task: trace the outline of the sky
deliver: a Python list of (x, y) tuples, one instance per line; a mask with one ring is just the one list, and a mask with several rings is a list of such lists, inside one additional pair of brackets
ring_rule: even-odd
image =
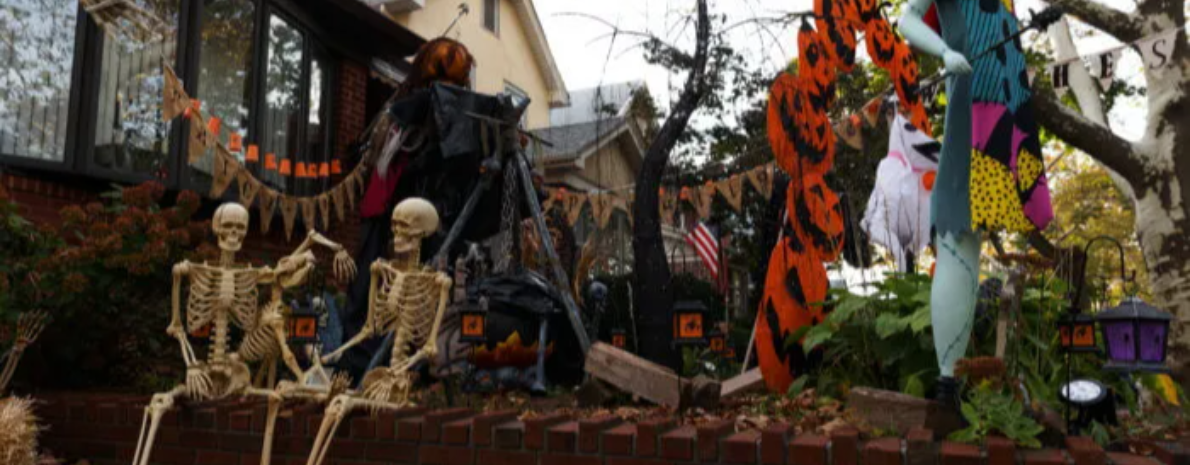
[[(688, 50), (693, 50), (693, 31), (684, 19), (690, 16), (695, 5), (693, 0), (536, 0), (536, 6), (551, 47), (568, 89), (574, 90), (627, 81), (644, 81), (662, 108), (668, 108), (675, 88), (680, 88), (683, 77), (670, 75), (667, 70), (647, 65), (638, 38), (622, 35), (612, 41), (611, 28), (592, 17), (617, 25), (621, 30), (649, 32)], [(737, 26), (730, 31), (729, 42), (757, 65), (775, 74), (796, 55), (795, 28), (759, 27), (747, 19), (778, 17), (784, 13), (812, 10), (813, 0), (710, 0), (711, 15), (726, 15), (725, 26)], [(1109, 117), (1113, 129), (1127, 139), (1136, 140), (1143, 134), (1145, 115), (1143, 99), (1136, 99), (1119, 104)], [(1113, 38), (1072, 21), (1072, 28), (1079, 53), (1084, 55), (1119, 45)], [(1116, 74), (1117, 79), (1125, 79), (1135, 84), (1143, 84), (1139, 58), (1134, 51), (1126, 51)], [(1026, 15), (1030, 9), (1040, 10), (1043, 6), (1040, 0), (1017, 0), (1018, 15)], [(1095, 0), (1126, 11), (1134, 10), (1135, 4), (1128, 0)]]

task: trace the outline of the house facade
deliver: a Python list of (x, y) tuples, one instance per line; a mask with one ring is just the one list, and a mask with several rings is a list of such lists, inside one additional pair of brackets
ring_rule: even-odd
[[(355, 0), (137, 0), (133, 2), (164, 22), (163, 40), (140, 41), (106, 31), (74, 0), (8, 0), (0, 4), (0, 67), (0, 181), (33, 221), (56, 221), (58, 209), (67, 204), (94, 200), (112, 184), (157, 180), (171, 190), (208, 191), (211, 183), (210, 153), (198, 155), (198, 163), (190, 163), (183, 121), (162, 122), (163, 65), (173, 67), (189, 95), (200, 101), (203, 113), (221, 118), (221, 139), (225, 144), (234, 133), (280, 160), (311, 163), (339, 160), (349, 169), (355, 162), (349, 148), (394, 90), (410, 58), (425, 40), (370, 6)], [(279, 192), (297, 195), (316, 195), (341, 181), (335, 177), (317, 180), (285, 178), (256, 172), (257, 177)], [(249, 236), (267, 248), (286, 248), (284, 239)], [(353, 242), (356, 231), (350, 224), (334, 231), (340, 241)]]
[[(472, 78), (474, 90), (489, 94), (506, 93), (531, 99), (531, 103), (523, 123), (529, 130), (551, 126), (550, 109), (568, 107), (570, 99), (545, 35), (532, 0), (404, 0), (392, 1), (368, 0), (377, 4), (398, 23), (425, 38), (430, 39), (445, 35), (466, 45), (476, 60)], [(460, 16), (460, 7), (465, 7), (468, 13)]]

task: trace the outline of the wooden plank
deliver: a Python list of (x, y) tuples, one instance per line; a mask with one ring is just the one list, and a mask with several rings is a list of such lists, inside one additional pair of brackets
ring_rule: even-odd
[(591, 346), (586, 358), (585, 370), (591, 375), (619, 389), (654, 403), (677, 408), (681, 401), (681, 389), (683, 381), (670, 369), (648, 361), (635, 355), (602, 342), (596, 342)]
[(759, 368), (755, 368), (742, 374), (726, 380), (722, 382), (720, 398), (723, 399), (737, 395), (761, 391), (764, 387), (764, 380)]

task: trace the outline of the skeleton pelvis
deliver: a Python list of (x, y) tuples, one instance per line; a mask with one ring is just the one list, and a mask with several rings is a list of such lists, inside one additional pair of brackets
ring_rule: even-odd
[(379, 368), (366, 373), (360, 387), (367, 397), (377, 401), (402, 403), (406, 400), (401, 396), (413, 382), (415, 373), (406, 371), (398, 373), (387, 368)]
[(243, 362), (239, 360), (225, 360), (206, 364), (205, 368), (211, 381), (212, 388), (211, 399), (219, 399), (234, 395), (238, 395), (250, 386), (251, 374), (249, 367)]

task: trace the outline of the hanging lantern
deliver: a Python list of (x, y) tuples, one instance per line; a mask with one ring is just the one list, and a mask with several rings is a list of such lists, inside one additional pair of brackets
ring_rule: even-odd
[(1059, 321), (1059, 331), (1061, 347), (1065, 350), (1071, 352), (1092, 352), (1097, 351), (1095, 333), (1095, 322), (1093, 318), (1087, 315), (1079, 314), (1069, 314), (1062, 317)]
[(626, 331), (622, 329), (613, 329), (611, 332), (611, 337), (612, 345), (617, 348), (622, 349), (626, 349)]
[(728, 359), (726, 360), (732, 361), (736, 360), (736, 352), (734, 347), (728, 346), (722, 354), (723, 358)]
[(299, 307), (293, 309), (286, 321), (287, 338), (290, 343), (297, 344), (306, 344), (318, 342), (318, 328), (319, 314), (311, 307)]
[(1099, 313), (1096, 317), (1102, 328), (1107, 349), (1109, 362), (1104, 367), (1108, 370), (1131, 372), (1166, 372), (1165, 360), (1167, 354), (1166, 345), (1172, 316), (1134, 297), (1129, 297), (1115, 307)]
[(673, 335), (675, 345), (706, 345), (707, 341), (704, 330), (704, 321), (707, 308), (702, 302), (694, 300), (678, 301), (674, 306)]
[(469, 299), (462, 305), (460, 310), (461, 320), (461, 325), (459, 341), (467, 343), (483, 343), (487, 341), (486, 332), (487, 301), (484, 297), (479, 300)]
[(726, 337), (718, 328), (712, 328), (708, 335), (710, 350), (714, 353), (723, 355), (726, 351)]

